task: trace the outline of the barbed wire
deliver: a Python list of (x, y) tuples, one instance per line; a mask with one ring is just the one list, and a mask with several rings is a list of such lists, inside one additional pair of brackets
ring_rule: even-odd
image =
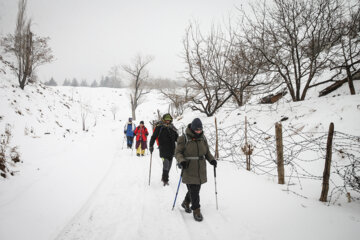
[[(323, 171), (325, 162), (326, 148), (328, 132), (304, 132), (303, 127), (297, 128), (291, 126), (287, 128), (283, 128), (283, 153), (285, 173), (285, 177), (287, 180), (287, 191), (303, 196), (302, 194), (296, 192), (293, 188), (297, 187), (299, 191), (304, 189), (304, 182), (311, 181), (318, 181), (319, 187), (323, 178)], [(277, 160), (275, 130), (273, 126), (266, 130), (260, 129), (256, 123), (252, 123), (247, 125), (247, 139), (245, 139), (245, 125), (236, 124), (225, 127), (218, 127), (219, 146), (219, 152), (222, 161), (228, 161), (234, 163), (237, 167), (246, 169), (246, 156), (242, 148), (247, 142), (253, 149), (251, 156), (250, 154), (251, 170), (256, 174), (269, 176), (275, 178), (277, 177)], [(335, 130), (333, 138), (333, 146), (332, 171), (330, 181), (331, 189), (329, 197), (334, 203), (344, 194), (350, 195), (352, 199), (360, 199), (360, 137), (336, 131)], [(216, 132), (214, 124), (208, 124), (204, 126), (209, 144), (213, 152), (216, 142)]]

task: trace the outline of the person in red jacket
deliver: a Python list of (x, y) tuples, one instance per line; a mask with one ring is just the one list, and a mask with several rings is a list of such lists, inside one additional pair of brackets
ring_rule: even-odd
[(137, 156), (144, 156), (145, 150), (147, 147), (147, 141), (148, 131), (147, 129), (144, 125), (144, 121), (140, 121), (140, 125), (135, 129), (134, 133), (136, 137), (136, 142)]

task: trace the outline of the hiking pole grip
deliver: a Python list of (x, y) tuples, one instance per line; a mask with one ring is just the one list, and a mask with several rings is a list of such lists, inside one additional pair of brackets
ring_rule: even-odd
[(151, 173), (152, 159), (152, 152), (150, 156), (150, 161), (149, 174), (149, 183), (148, 183), (150, 187)]
[(178, 185), (175, 197), (172, 208), (173, 211), (174, 209), (177, 198), (180, 185), (183, 173), (183, 169), (182, 169)]

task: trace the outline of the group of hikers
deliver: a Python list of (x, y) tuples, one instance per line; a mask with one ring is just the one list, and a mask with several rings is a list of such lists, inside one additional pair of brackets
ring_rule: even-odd
[[(168, 113), (163, 115), (162, 120), (155, 124), (149, 145), (149, 152), (153, 154), (155, 141), (157, 142), (160, 156), (163, 162), (163, 168), (161, 180), (165, 186), (169, 184), (169, 175), (174, 155), (176, 159), (178, 167), (182, 169), (182, 181), (187, 187), (187, 192), (181, 205), (187, 213), (193, 213), (193, 216), (196, 221), (202, 221), (203, 217), (200, 211), (200, 196), (199, 196), (201, 185), (207, 182), (206, 163), (206, 159), (215, 169), (217, 166), (217, 162), (212, 154), (210, 153), (208, 143), (204, 134), (202, 122), (199, 118), (195, 118), (187, 127), (184, 134), (179, 136), (178, 132), (173, 123), (173, 117)], [(147, 129), (144, 125), (144, 121), (140, 121), (140, 124), (137, 128), (130, 117), (124, 128), (124, 133), (127, 139), (127, 147), (132, 149), (133, 140), (136, 135), (136, 149), (137, 156), (143, 156), (147, 147), (147, 137), (149, 133)]]

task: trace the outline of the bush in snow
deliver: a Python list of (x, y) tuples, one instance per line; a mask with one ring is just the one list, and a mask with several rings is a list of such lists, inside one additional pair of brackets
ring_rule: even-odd
[(18, 152), (17, 147), (12, 147), (10, 146), (10, 142), (12, 135), (11, 131), (11, 127), (8, 123), (5, 128), (5, 132), (0, 135), (0, 175), (5, 178), (6, 178), (8, 172), (12, 175), (13, 175), (13, 171), (12, 173), (7, 166), (8, 164), (8, 159), (12, 160), (15, 163), (20, 162), (20, 155)]

